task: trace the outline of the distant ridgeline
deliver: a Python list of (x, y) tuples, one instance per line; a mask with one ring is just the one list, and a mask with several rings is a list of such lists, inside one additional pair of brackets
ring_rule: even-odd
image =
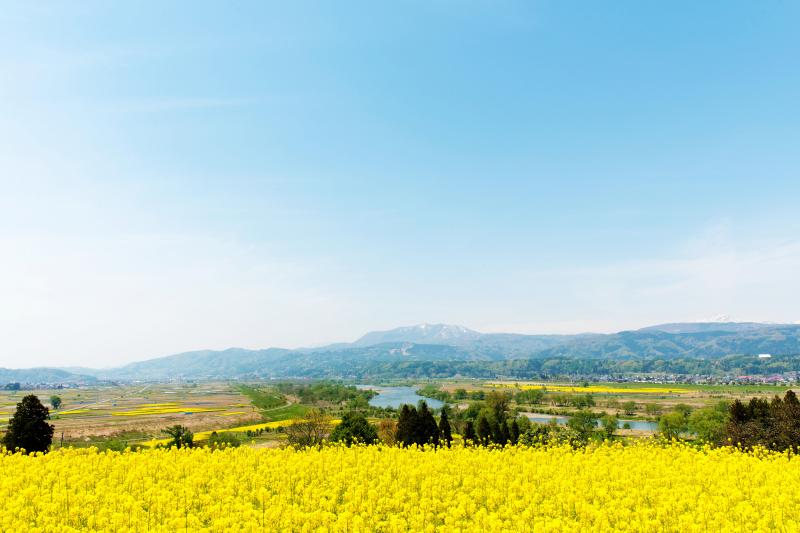
[(85, 383), (97, 380), (233, 379), (276, 378), (352, 378), (455, 377), (533, 379), (580, 375), (605, 377), (648, 373), (717, 376), (762, 376), (776, 374), (787, 375), (800, 371), (800, 324), (729, 323), (668, 324), (612, 334), (551, 335), (483, 334), (460, 326), (422, 325), (370, 333), (352, 343), (342, 343), (319, 348), (290, 350), (277, 348), (254, 350), (232, 348), (227, 350), (189, 352), (148, 360), (109, 370), (59, 369), (0, 370), (0, 386), (6, 382), (41, 383)]

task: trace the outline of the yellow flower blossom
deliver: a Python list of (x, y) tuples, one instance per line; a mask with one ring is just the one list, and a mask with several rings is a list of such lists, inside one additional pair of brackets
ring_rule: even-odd
[(665, 447), (646, 443), (627, 446), (612, 444), (574, 450), (568, 447), (487, 449), (458, 447), (430, 450), (392, 448), (380, 446), (329, 447), (308, 450), (235, 448), (213, 451), (206, 449), (157, 449), (140, 452), (99, 452), (93, 449), (63, 449), (44, 455), (0, 454), (0, 530), (54, 532), (87, 531), (197, 531), (218, 532), (292, 531), (365, 532), (377, 531), (488, 532), (533, 531), (725, 532), (798, 531), (800, 525), (800, 458), (761, 451), (746, 453), (730, 449), (696, 449), (676, 443)]

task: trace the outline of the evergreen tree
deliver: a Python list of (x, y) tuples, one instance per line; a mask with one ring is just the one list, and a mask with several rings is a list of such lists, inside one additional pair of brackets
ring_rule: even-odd
[(492, 429), (489, 421), (484, 415), (480, 415), (477, 426), (477, 435), (480, 443), (486, 446), (491, 442), (492, 434)]
[(501, 423), (499, 424), (500, 428), (500, 438), (497, 442), (502, 445), (504, 445), (508, 443), (510, 439), (510, 430), (506, 419), (503, 419)]
[(439, 431), (440, 441), (449, 448), (451, 446), (452, 438), (451, 429), (448, 418), (446, 405), (442, 410), (439, 423)]
[(428, 444), (432, 444), (437, 447), (439, 443), (439, 430), (432, 412), (428, 407), (426, 401), (420, 400), (417, 419), (417, 429), (416, 433), (417, 437), (416, 443), (421, 445)]
[(355, 442), (367, 444), (372, 444), (376, 442), (378, 438), (376, 429), (367, 420), (362, 414), (355, 412), (348, 412), (343, 415), (341, 423), (336, 426), (330, 436), (330, 440), (334, 442), (344, 442), (349, 446)]
[(516, 445), (518, 442), (520, 434), (520, 430), (519, 425), (515, 418), (512, 422), (509, 433), (509, 437), (510, 443)]
[(52, 441), (54, 426), (46, 422), (50, 418), (48, 410), (35, 395), (27, 395), (16, 405), (16, 411), (8, 423), (7, 431), (3, 439), (4, 446), (9, 450), (24, 449), (27, 453), (36, 452), (47, 452)]
[(490, 433), (490, 441), (497, 444), (501, 439), (501, 430), (499, 425), (494, 417), (490, 415), (486, 415), (488, 423), (489, 421)]
[(730, 407), (728, 415), (728, 422), (725, 429), (725, 438), (733, 444), (748, 448), (756, 446), (762, 446), (776, 451), (793, 450), (800, 451), (800, 402), (793, 391), (787, 391), (783, 399), (777, 396), (770, 402), (757, 398), (752, 398), (746, 405), (737, 400)]
[(477, 444), (477, 437), (474, 426), (473, 421), (466, 421), (463, 436), (465, 446), (466, 445), (473, 444)]
[(401, 408), (398, 420), (396, 435), (396, 441), (403, 446), (406, 447), (416, 443), (417, 419), (418, 417), (416, 409), (412, 406), (405, 404)]

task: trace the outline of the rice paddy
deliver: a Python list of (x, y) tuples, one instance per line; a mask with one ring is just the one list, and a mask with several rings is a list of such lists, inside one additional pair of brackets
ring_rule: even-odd
[(195, 432), (218, 430), (261, 422), (264, 418), (234, 386), (220, 383), (196, 384), (181, 383), (51, 390), (0, 391), (0, 433), (13, 413), (17, 402), (26, 394), (37, 394), (46, 404), (51, 395), (60, 395), (63, 404), (59, 410), (51, 409), (51, 422), (55, 427), (55, 442), (78, 446), (95, 444), (103, 439), (118, 438), (134, 445), (163, 437), (160, 430), (175, 424), (185, 425)]

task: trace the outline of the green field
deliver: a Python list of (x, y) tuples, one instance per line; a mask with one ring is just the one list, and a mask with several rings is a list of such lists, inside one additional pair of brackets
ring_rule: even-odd
[[(254, 424), (302, 419), (312, 407), (322, 409), (335, 419), (348, 410), (359, 410), (376, 420), (397, 415), (391, 410), (385, 411), (368, 406), (369, 393), (334, 382), (310, 382), (302, 384), (251, 383), (245, 384), (213, 383), (158, 384), (35, 391), (0, 391), (0, 432), (14, 411), (16, 403), (26, 394), (34, 393), (47, 403), (52, 395), (60, 396), (63, 403), (60, 409), (51, 411), (56, 443), (77, 446), (102, 445), (106, 442), (126, 442), (132, 444), (163, 438), (162, 429), (175, 424), (185, 425), (193, 432), (217, 431)], [(782, 395), (789, 387), (765, 385), (712, 385), (641, 383), (550, 383), (511, 381), (453, 380), (404, 381), (385, 384), (411, 386), (431, 397), (446, 401), (457, 413), (482, 405), (487, 395), (494, 391), (508, 395), (510, 408), (517, 413), (537, 413), (553, 416), (569, 416), (578, 410), (588, 408), (599, 415), (607, 414), (630, 420), (656, 421), (665, 414), (677, 409), (701, 409), (738, 399)], [(280, 431), (258, 435), (258, 442), (281, 441)]]

